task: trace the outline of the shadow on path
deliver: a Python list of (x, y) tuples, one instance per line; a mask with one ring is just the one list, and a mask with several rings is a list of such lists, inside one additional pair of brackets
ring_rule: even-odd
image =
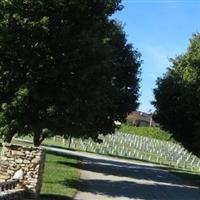
[(132, 199), (136, 199), (155, 200), (155, 199), (164, 200), (168, 199), (169, 200), (199, 200), (200, 198), (200, 194), (198, 189), (196, 188), (190, 188), (178, 186), (163, 185), (155, 184), (150, 185), (144, 184), (135, 183), (130, 181), (121, 181), (99, 180), (89, 180), (85, 181), (85, 179), (80, 185), (79, 191), (91, 193), (95, 195), (99, 194), (114, 198), (117, 197), (124, 197)]
[[(155, 167), (142, 165), (143, 164), (126, 163), (118, 161), (108, 160), (99, 159), (93, 158), (89, 158), (83, 157), (82, 160), (83, 165), (78, 165), (66, 162), (58, 162), (61, 164), (65, 164), (63, 165), (74, 167), (79, 169), (93, 172), (98, 173), (102, 173), (107, 176), (110, 175), (121, 177), (133, 178), (138, 180), (139, 179), (158, 182), (162, 182), (172, 184), (183, 184), (183, 180), (181, 180), (173, 175), (174, 174), (170, 173), (163, 169)], [(185, 181), (184, 183), (185, 185), (189, 185), (190, 184)], [(199, 177), (200, 179), (200, 176), (196, 175)]]
[[(126, 163), (118, 161), (92, 158), (83, 158), (83, 165), (78, 165), (79, 169), (83, 170), (87, 173), (92, 173), (90, 179), (83, 180), (80, 182), (78, 190), (81, 192), (88, 193), (94, 195), (93, 198), (97, 195), (101, 195), (111, 198), (109, 199), (118, 198), (138, 199), (153, 200), (157, 199), (162, 200), (200, 200), (200, 190), (197, 188), (189, 186), (188, 184), (165, 170), (158, 168), (150, 166), (146, 166), (138, 163), (136, 164), (132, 163)], [(94, 173), (100, 174), (100, 178), (94, 176), (93, 177)], [(62, 164), (71, 165), (68, 163), (62, 162)], [(86, 199), (84, 200), (90, 200), (90, 198)], [(105, 198), (99, 198), (103, 200)]]
[[(124, 161), (116, 160), (112, 158), (109, 160), (102, 158), (95, 158), (95, 154), (93, 158), (88, 158), (85, 156), (81, 156), (82, 161), (83, 165), (76, 165), (66, 162), (58, 162), (63, 165), (75, 167), (82, 170), (85, 175), (78, 185), (78, 191), (80, 192), (75, 199), (80, 200), (90, 200), (97, 199), (95, 200), (114, 199), (114, 198), (121, 199), (129, 199), (158, 200), (200, 200), (200, 190), (196, 187), (192, 187), (187, 183), (178, 178), (171, 173), (157, 167), (149, 166), (138, 163), (127, 163)], [(74, 157), (69, 155), (65, 156)]]

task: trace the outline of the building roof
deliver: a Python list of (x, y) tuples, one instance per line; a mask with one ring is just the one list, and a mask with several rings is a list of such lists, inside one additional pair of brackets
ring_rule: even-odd
[(152, 120), (151, 125), (153, 126), (157, 126), (158, 125), (152, 118), (152, 114), (150, 114), (143, 112), (139, 111), (135, 111), (129, 114), (132, 115), (136, 116), (137, 120), (143, 121), (149, 123), (149, 125), (151, 120)]

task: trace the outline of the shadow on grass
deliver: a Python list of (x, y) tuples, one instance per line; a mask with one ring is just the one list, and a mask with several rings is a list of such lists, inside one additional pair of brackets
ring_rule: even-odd
[(42, 194), (39, 199), (40, 200), (72, 200), (74, 199), (64, 196), (60, 195), (46, 194)]
[[(60, 185), (65, 186), (71, 188), (78, 189), (78, 186), (80, 182), (80, 179), (79, 181), (69, 180), (65, 180), (61, 181), (57, 181), (56, 183)], [(52, 185), (56, 182), (53, 181), (45, 181), (45, 183), (49, 184), (53, 184)]]
[[(65, 157), (75, 159), (80, 158), (80, 156), (66, 154), (65, 152), (56, 152), (51, 150), (45, 149), (45, 152), (52, 155), (61, 156), (67, 156)], [(58, 149), (63, 149), (61, 148), (60, 148)], [(69, 150), (71, 151), (70, 148)]]
[[(49, 179), (45, 181), (44, 180), (44, 184), (47, 184), (52, 186), (50, 187), (54, 187), (55, 182), (56, 183), (58, 187), (59, 185), (63, 188), (73, 189), (77, 190), (78, 188), (79, 180), (68, 179), (56, 180)], [(50, 163), (52, 162), (59, 163), (59, 157), (60, 159), (64, 157), (69, 159), (73, 159), (71, 160), (73, 161), (65, 162), (70, 164), (66, 165), (65, 165), (67, 169), (68, 167), (69, 169), (71, 163), (72, 166), (72, 164), (75, 166), (72, 168), (79, 168), (79, 162), (77, 163), (72, 163), (70, 162), (74, 162), (73, 160), (77, 160), (78, 157), (77, 156), (73, 156), (64, 154), (58, 152), (54, 152), (46, 150), (46, 154), (47, 153), (51, 155), (55, 155), (57, 157), (57, 161), (55, 160), (48, 159), (47, 158), (46, 163)], [(60, 193), (57, 191), (56, 190), (55, 193), (58, 193), (58, 194), (52, 194), (54, 193), (53, 191), (48, 191), (50, 192), (45, 193), (47, 192), (42, 193), (40, 198), (38, 199), (41, 200), (72, 200), (73, 198), (66, 196), (65, 195)], [(66, 187), (62, 187), (64, 186)]]
[(66, 150), (75, 151), (79, 151), (75, 149), (73, 149), (68, 147), (55, 145), (51, 144), (44, 144), (46, 143), (42, 144), (42, 146), (55, 148), (60, 149), (64, 150), (62, 149)]

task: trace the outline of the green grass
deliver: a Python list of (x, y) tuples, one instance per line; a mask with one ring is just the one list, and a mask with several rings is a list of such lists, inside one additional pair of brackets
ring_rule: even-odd
[(73, 197), (77, 191), (76, 187), (79, 180), (80, 175), (78, 169), (76, 168), (76, 164), (77, 166), (81, 163), (80, 162), (76, 157), (60, 155), (53, 154), (51, 153), (47, 153), (46, 157), (45, 168), (43, 178), (42, 194), (48, 194), (65, 196), (69, 197)]
[(162, 140), (167, 141), (175, 142), (175, 140), (173, 139), (171, 134), (165, 131), (164, 131), (157, 127), (136, 127), (124, 124), (122, 124), (118, 131), (121, 132), (127, 133), (129, 134), (133, 134), (146, 137)]

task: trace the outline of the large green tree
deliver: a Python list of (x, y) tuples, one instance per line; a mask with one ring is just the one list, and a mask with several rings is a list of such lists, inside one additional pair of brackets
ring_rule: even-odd
[(115, 130), (114, 120), (124, 120), (127, 113), (135, 109), (138, 105), (138, 87), (140, 68), (140, 54), (127, 43), (125, 35), (122, 28), (116, 21), (109, 17), (116, 11), (121, 9), (120, 0), (50, 0), (0, 0), (0, 106), (0, 133), (3, 135), (6, 142), (10, 142), (12, 138), (16, 133), (24, 135), (30, 133), (34, 135), (34, 143), (37, 147), (49, 133), (87, 137), (97, 137), (98, 133), (107, 133)]
[(158, 79), (157, 83), (157, 87), (154, 91), (155, 96), (155, 100), (153, 103), (156, 108), (156, 112), (155, 117), (161, 124), (165, 129), (169, 130), (173, 133), (175, 138), (183, 143), (188, 149), (192, 150), (196, 154), (200, 155), (200, 34), (195, 34), (190, 41), (190, 44), (186, 53), (179, 56), (172, 60), (172, 66), (168, 70), (164, 77)]

